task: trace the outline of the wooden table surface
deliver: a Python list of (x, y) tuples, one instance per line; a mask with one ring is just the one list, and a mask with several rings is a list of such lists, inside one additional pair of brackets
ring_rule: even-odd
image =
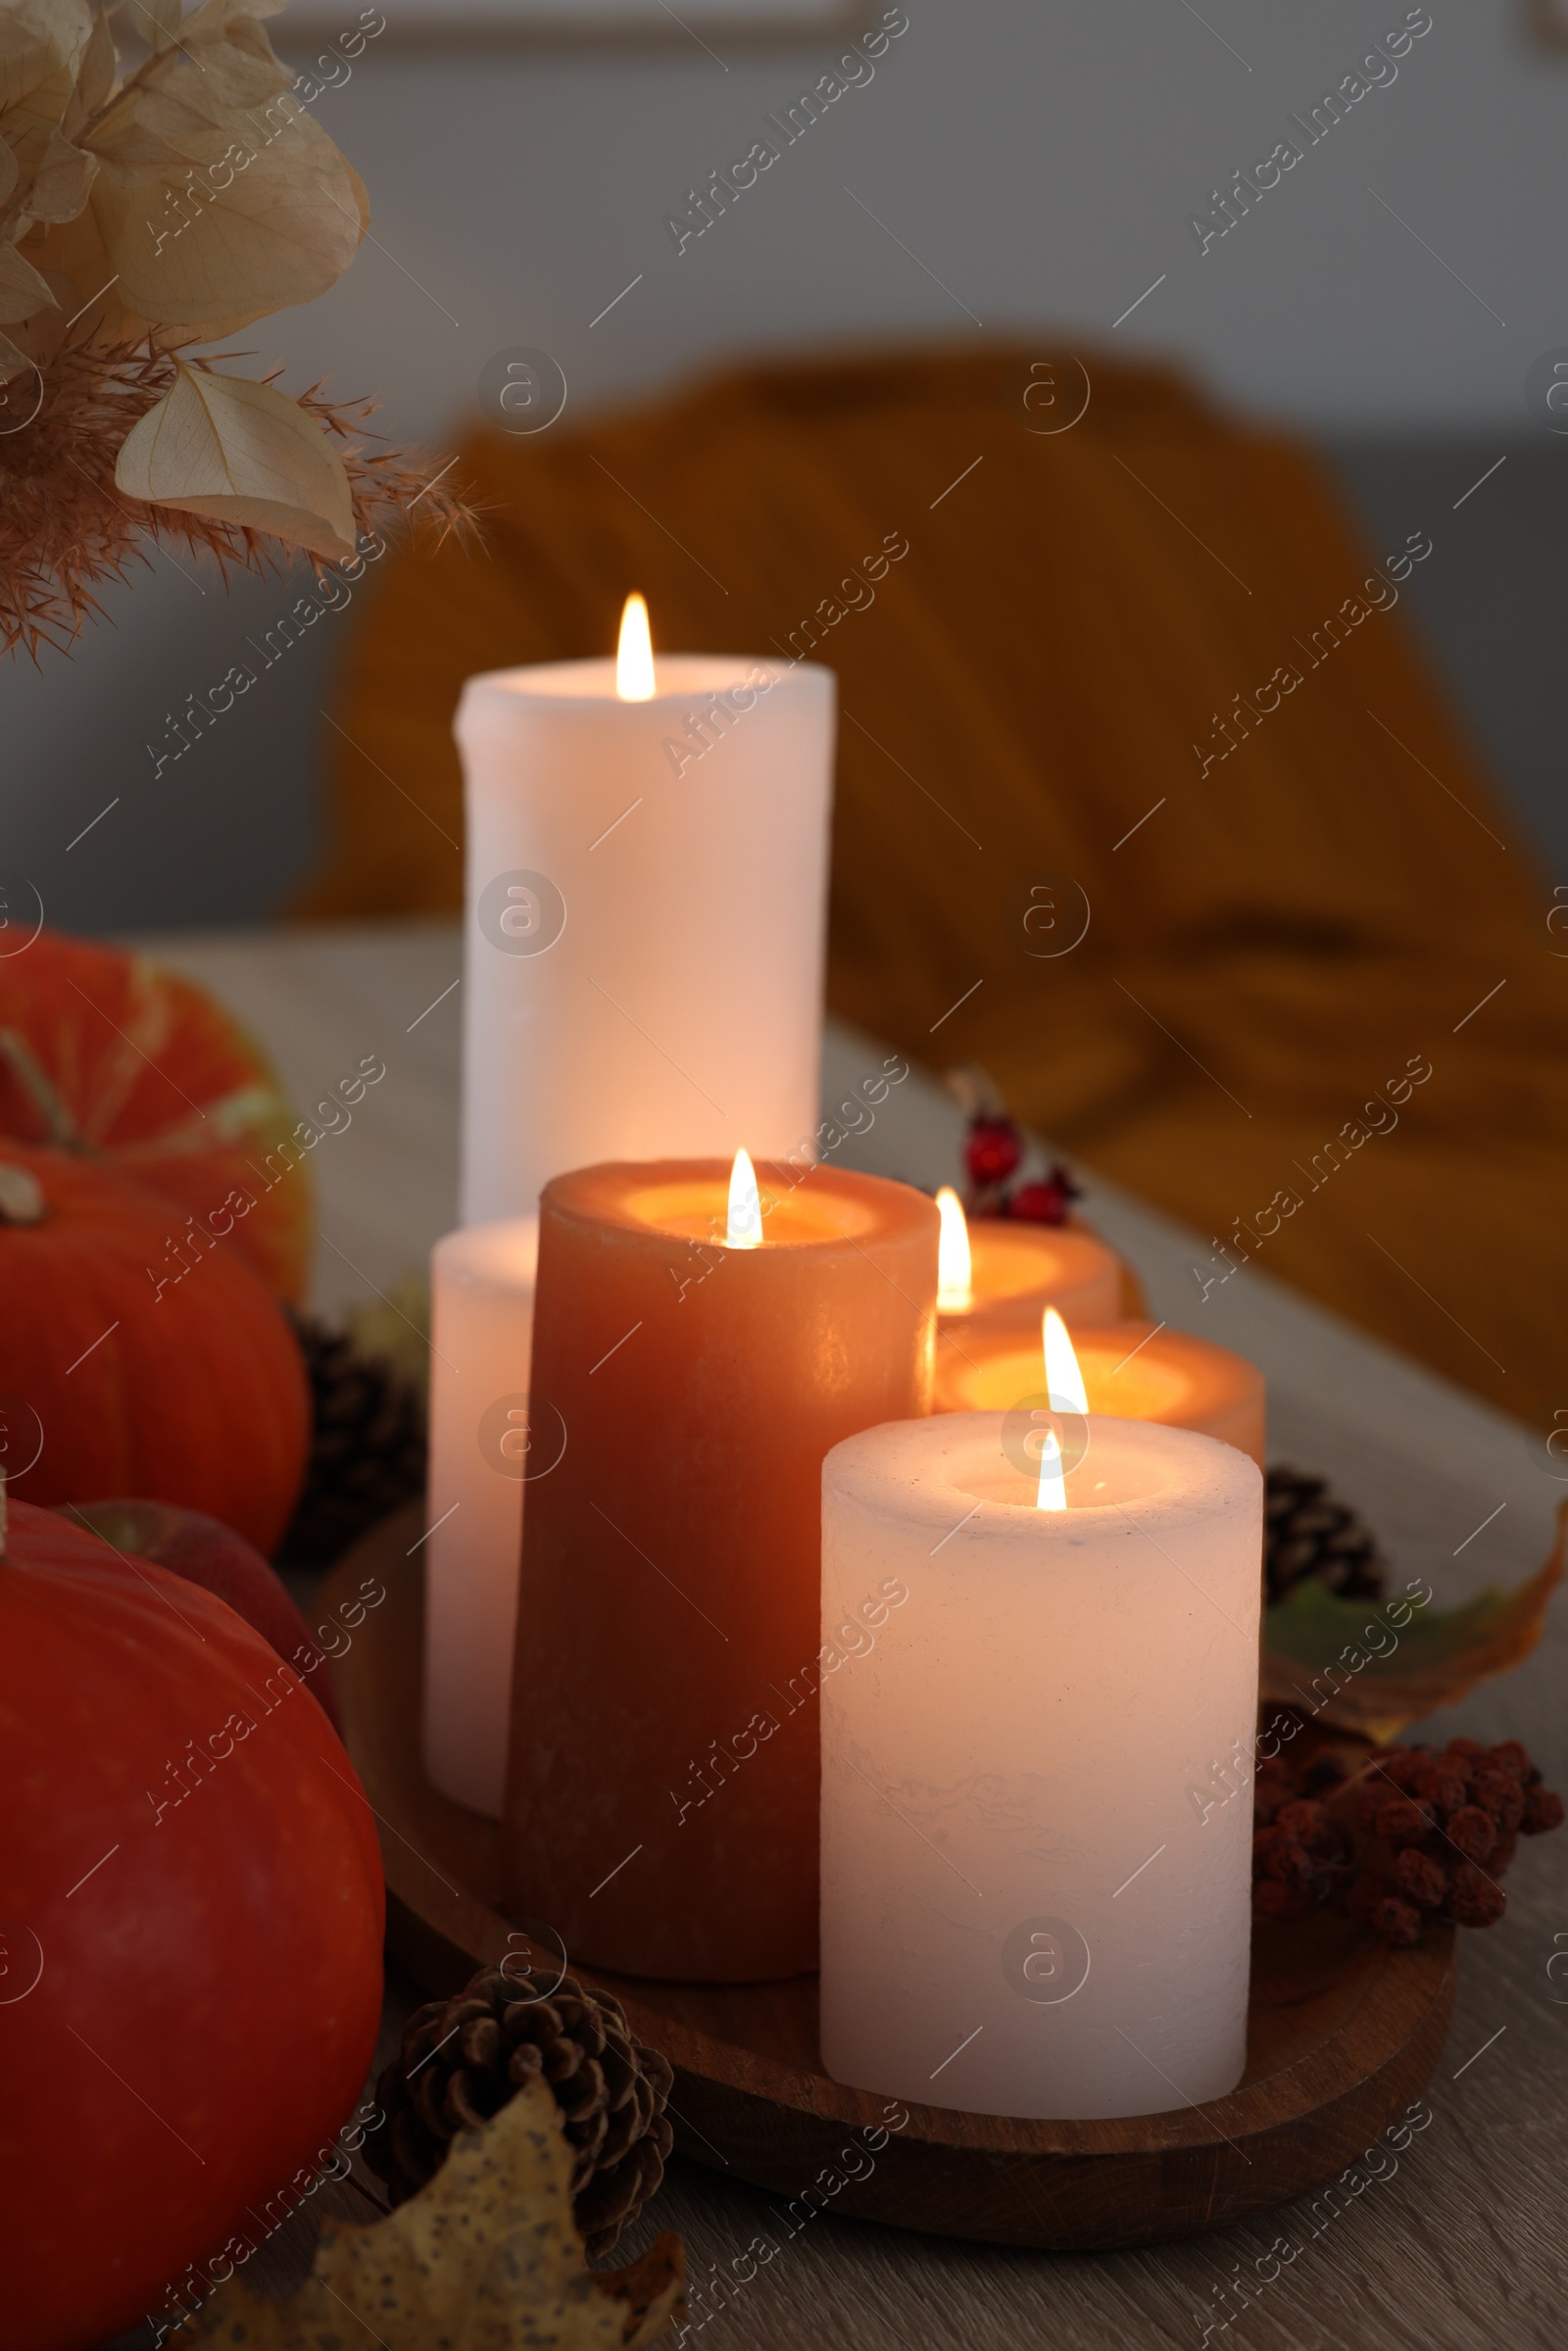
[[(1463, 1938), (1456, 2021), (1427, 2096), (1430, 2120), (1390, 2174), (1359, 2190), (1331, 2221), (1298, 2203), (1258, 2224), (1146, 2252), (1062, 2257), (986, 2248), (822, 2218), (792, 2237), (769, 2198), (712, 2170), (678, 2164), (628, 2247), (636, 2252), (659, 2226), (683, 2232), (693, 2277), (710, 2279), (760, 2235), (781, 2249), (691, 2337), (723, 2351), (1124, 2351), (1228, 2342), (1259, 2351), (1562, 2351), (1567, 2342), (1564, 2186), (1568, 2153), (1568, 1834), (1524, 1846), (1508, 1878), (1509, 1913), (1497, 1928)], [(1154, 1318), (1221, 1341), (1256, 1360), (1269, 1378), (1269, 1457), (1326, 1473), (1379, 1531), (1396, 1577), (1428, 1576), (1442, 1604), (1526, 1574), (1545, 1557), (1560, 1486), (1522, 1427), (1360, 1335), (1250, 1267), (1201, 1301), (1189, 1267), (1208, 1261), (1207, 1246), (1119, 1191), (1091, 1183), (1084, 1209), (1144, 1275)], [(287, 934), (180, 935), (147, 943), (214, 989), (270, 1047), (303, 1108), (365, 1053), (385, 1060), (387, 1076), (316, 1154), (321, 1228), (316, 1297), (330, 1308), (389, 1291), (455, 1220), (460, 952), (455, 926), (404, 924)], [(1423, 1728), (1425, 1737), (1522, 1738), (1554, 1786), (1568, 1789), (1567, 1624), (1562, 1606), (1525, 1668)], [(956, 1178), (960, 1118), (939, 1088), (912, 1072), (839, 1161), (927, 1184)], [(830, 1025), (824, 1059), (824, 1108), (881, 1064), (883, 1048)], [(303, 2275), (318, 2215), (308, 2204), (248, 2273), (270, 2288)], [(312, 2200), (318, 2211), (368, 2216), (364, 2190), (330, 2183)], [(384, 2055), (415, 1993), (390, 1986)]]

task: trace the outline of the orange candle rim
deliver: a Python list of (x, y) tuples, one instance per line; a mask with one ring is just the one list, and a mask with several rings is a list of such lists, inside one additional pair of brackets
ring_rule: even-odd
[[(961, 1323), (999, 1308), (1012, 1309), (1038, 1296), (1044, 1306), (1063, 1285), (1081, 1283), (1104, 1258), (1119, 1266), (1119, 1252), (1092, 1226), (1075, 1220), (1056, 1227), (1011, 1219), (971, 1217), (968, 1222), (972, 1268), (971, 1298), (968, 1306), (942, 1307), (943, 1319)], [(1022, 1278), (1011, 1287), (996, 1287), (999, 1268), (1011, 1255), (1018, 1264)], [(982, 1276), (988, 1270), (992, 1282), (983, 1287)]]
[[(1208, 1396), (1223, 1388), (1228, 1399), (1240, 1401), (1261, 1396), (1267, 1388), (1263, 1372), (1250, 1359), (1216, 1342), (1180, 1329), (1135, 1320), (1094, 1326), (1068, 1321), (1068, 1331), (1076, 1348), (1089, 1355), (1120, 1347), (1116, 1369), (1131, 1356), (1168, 1362), (1171, 1355), (1184, 1357)], [(947, 1375), (955, 1386), (962, 1385), (966, 1373), (977, 1378), (1015, 1358), (1025, 1381), (1033, 1373), (1036, 1388), (1045, 1384), (1041, 1345), (1018, 1344), (1015, 1331), (992, 1334), (1007, 1344), (989, 1345), (986, 1332), (974, 1332), (972, 1343), (986, 1349), (982, 1362), (954, 1369)], [(1123, 1417), (1105, 1412), (1103, 1405), (1096, 1407), (1104, 1417)]]
[[(541, 1216), (557, 1214), (612, 1228), (628, 1235), (728, 1249), (724, 1239), (731, 1159), (708, 1158), (602, 1162), (553, 1178), (541, 1197)], [(934, 1201), (911, 1185), (819, 1163), (802, 1170), (785, 1161), (753, 1156), (763, 1207), (761, 1249), (727, 1252), (756, 1260), (782, 1251), (852, 1247), (907, 1223), (911, 1210), (923, 1208), (930, 1222), (934, 1262), (938, 1218)], [(690, 1225), (662, 1220), (649, 1206), (662, 1196), (701, 1191), (703, 1209), (710, 1211), (705, 1229), (695, 1234)], [(838, 1214), (812, 1217), (819, 1230), (791, 1233), (786, 1222), (792, 1203), (798, 1213), (830, 1205)]]

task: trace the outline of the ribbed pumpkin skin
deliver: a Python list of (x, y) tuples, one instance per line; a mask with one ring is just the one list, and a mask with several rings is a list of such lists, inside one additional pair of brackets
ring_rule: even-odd
[(195, 983), (135, 954), (43, 929), (26, 949), (0, 959), (0, 1138), (69, 1149), (130, 1176), (177, 1208), (166, 1230), (178, 1237), (189, 1215), (204, 1225), (237, 1188), (256, 1203), (234, 1232), (231, 1248), (275, 1295), (297, 1301), (306, 1288), (314, 1230), (313, 1176), (297, 1150), (281, 1156), (277, 1149), (294, 1131), (297, 1118), (260, 1046)]
[(19, 1497), (43, 1506), (126, 1493), (209, 1513), (270, 1554), (287, 1525), (302, 1481), (309, 1438), (310, 1396), (298, 1345), (280, 1310), (227, 1240), (208, 1249), (183, 1278), (155, 1290), (169, 1268), (165, 1242), (177, 1225), (170, 1203), (116, 1173), (70, 1153), (0, 1141), (0, 1163), (25, 1168), (42, 1185), (46, 1213), (39, 1224), (0, 1222), (0, 1396), (29, 1405), (43, 1428), (37, 1463), (17, 1477), (37, 1440), (26, 1414), (7, 1409), (0, 1465), (11, 1470)]
[(173, 1505), (138, 1499), (114, 1499), (71, 1506), (74, 1519), (126, 1557), (146, 1560), (212, 1592), (258, 1632), (279, 1657), (298, 1667), (340, 1737), (342, 1726), (323, 1652), (278, 1574), (258, 1550), (218, 1519)]
[(149, 1563), (129, 1564), (90, 1534), (14, 1501), (0, 1573), (0, 1866), (6, 1917), (0, 1923), (0, 2213), (4, 2213), (4, 2339), (10, 2351), (82, 2351), (160, 2313), (193, 2262), (211, 2283), (231, 2238), (257, 2246), (321, 2165), (354, 2105), (374, 2048), (380, 2008), (384, 1890), (373, 1819), (343, 1749), (312, 1697), (252, 1629), (214, 1596)]

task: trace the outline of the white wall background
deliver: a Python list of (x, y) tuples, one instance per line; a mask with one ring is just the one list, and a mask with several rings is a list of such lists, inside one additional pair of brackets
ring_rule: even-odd
[[(568, 415), (659, 387), (734, 355), (906, 335), (1046, 333), (1100, 339), (1152, 281), (1165, 279), (1113, 333), (1117, 346), (1179, 357), (1227, 402), (1314, 431), (1529, 435), (1522, 385), (1532, 358), (1568, 338), (1562, 249), (1568, 191), (1568, 56), (1529, 45), (1523, 0), (1430, 0), (1434, 29), (1230, 236), (1200, 257), (1186, 220), (1225, 174), (1267, 154), (1297, 113), (1350, 72), (1371, 39), (1402, 22), (1398, 0), (906, 0), (911, 29), (711, 231), (678, 255), (662, 220), (708, 170), (737, 156), (828, 61), (821, 48), (671, 41), (638, 48), (434, 47), (399, 40), (399, 0), (383, 0), (389, 27), (317, 110), (368, 183), (373, 236), (331, 295), (238, 337), (260, 367), (284, 358), (295, 388), (327, 374), (338, 394), (379, 393), (388, 430), (440, 442), (472, 413), (484, 361), (508, 345), (536, 344), (556, 355), (571, 386)], [(271, 906), (309, 857), (315, 825), (314, 764), (336, 618), (265, 679), (229, 722), (155, 781), (145, 747), (185, 693), (209, 684), (293, 596), (277, 583), (191, 583), (157, 556), (73, 656), (0, 673), (0, 867), (34, 877), (53, 920), (102, 928), (243, 918)]]
[[(583, 401), (639, 391), (717, 357), (835, 337), (977, 330), (1102, 332), (1161, 271), (1168, 280), (1118, 331), (1127, 345), (1182, 355), (1234, 402), (1310, 423), (1516, 422), (1528, 361), (1568, 334), (1561, 254), (1568, 200), (1568, 59), (1526, 43), (1523, 0), (1430, 0), (1434, 24), (1388, 87), (1367, 97), (1233, 235), (1201, 257), (1185, 221), (1222, 175), (1268, 153), (1297, 112), (1352, 70), (1371, 38), (1403, 21), (1404, 0), (1202, 0), (1200, 16), (1179, 0), (906, 0), (911, 30), (888, 50), (871, 84), (850, 94), (706, 236), (678, 256), (661, 221), (704, 171), (745, 152), (768, 113), (813, 79), (820, 51), (716, 47), (727, 71), (693, 42), (611, 53), (395, 49), (398, 0), (384, 0), (390, 28), (318, 111), (370, 187), (376, 239), (325, 302), (250, 331), (303, 369), (331, 367), (343, 386), (383, 385), (399, 428), (437, 432), (463, 414), (486, 356), (515, 341), (553, 350)], [(644, 280), (596, 329), (588, 323), (638, 271)], [(1428, 254), (1367, 192), (1370, 185), (1435, 251)], [(888, 225), (886, 234), (844, 193), (846, 184)]]

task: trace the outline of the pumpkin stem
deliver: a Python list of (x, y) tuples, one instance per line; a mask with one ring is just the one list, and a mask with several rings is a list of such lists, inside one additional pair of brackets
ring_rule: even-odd
[(43, 1190), (36, 1177), (28, 1169), (0, 1160), (0, 1225), (29, 1226), (42, 1222), (46, 1213)]
[(0, 1028), (0, 1055), (10, 1064), (12, 1072), (45, 1127), (45, 1141), (58, 1148), (81, 1151), (87, 1148), (65, 1102), (24, 1038), (12, 1028)]

